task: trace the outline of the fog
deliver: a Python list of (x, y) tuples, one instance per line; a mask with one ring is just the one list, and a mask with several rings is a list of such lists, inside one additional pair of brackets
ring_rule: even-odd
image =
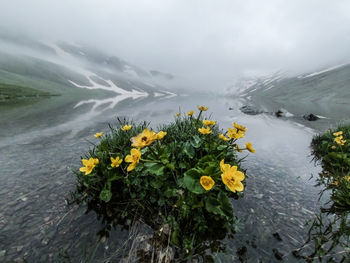
[(331, 1), (319, 0), (239, 0), (114, 0), (63, 0), (59, 1), (49, 0), (1, 0), (1, 9), (0, 24), (2, 30), (23, 33), (44, 40), (61, 40), (88, 44), (149, 70), (153, 69), (174, 74), (183, 85), (195, 88), (218, 88), (225, 87), (235, 79), (244, 76), (259, 75), (281, 70), (293, 74), (306, 72), (350, 61), (350, 1), (344, 0)]

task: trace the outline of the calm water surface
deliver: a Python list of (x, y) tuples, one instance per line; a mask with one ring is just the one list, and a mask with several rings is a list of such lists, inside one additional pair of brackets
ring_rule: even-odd
[[(248, 175), (244, 198), (232, 201), (236, 215), (242, 220), (242, 230), (232, 239), (223, 240), (227, 247), (226, 253), (214, 253), (215, 262), (239, 262), (237, 250), (247, 249), (244, 258), (245, 262), (279, 262), (275, 256), (276, 251), (282, 254), (284, 262), (299, 262), (290, 252), (302, 245), (306, 238), (309, 227), (304, 224), (309, 220), (313, 219), (321, 204), (318, 200), (319, 189), (314, 187), (315, 181), (309, 177), (318, 174), (320, 168), (311, 163), (310, 151), (309, 147), (314, 131), (285, 120), (280, 120), (268, 115), (247, 116), (241, 113), (239, 109), (241, 102), (220, 97), (202, 95), (204, 96), (179, 96), (167, 99), (153, 98), (119, 100), (113, 107), (109, 107), (112, 103), (91, 102), (69, 105), (63, 109), (50, 114), (32, 114), (30, 118), (8, 120), (12, 124), (0, 129), (0, 262), (20, 262), (25, 259), (29, 262), (57, 262), (59, 253), (67, 252), (74, 262), (84, 262), (84, 257), (90, 257), (96, 247), (96, 262), (103, 262), (114, 255), (121, 255), (128, 249), (127, 242), (138, 234), (119, 229), (113, 230), (110, 239), (97, 243), (96, 233), (101, 225), (93, 213), (85, 214), (85, 208), (67, 207), (64, 199), (74, 188), (74, 177), (70, 169), (80, 168), (80, 158), (91, 146), (90, 142), (98, 142), (92, 135), (99, 131), (108, 132), (108, 123), (115, 123), (117, 116), (130, 118), (137, 122), (145, 120), (150, 121), (152, 126), (165, 122), (171, 122), (179, 108), (184, 112), (195, 109), (197, 105), (207, 105), (212, 119), (217, 120), (221, 128), (227, 129), (235, 121), (248, 127), (246, 137), (240, 141), (243, 146), (246, 140), (251, 142), (256, 150), (256, 154), (250, 154), (243, 165)], [(35, 104), (27, 108), (28, 112), (41, 105)], [(274, 236), (275, 232), (279, 234), (281, 241)], [(146, 227), (139, 231), (147, 231)]]

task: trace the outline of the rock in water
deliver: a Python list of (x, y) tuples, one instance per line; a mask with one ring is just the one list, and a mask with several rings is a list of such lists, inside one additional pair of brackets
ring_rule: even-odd
[(260, 110), (254, 106), (249, 105), (245, 105), (240, 108), (239, 108), (241, 112), (242, 112), (249, 115), (257, 115), (262, 113), (264, 112)]
[(309, 121), (315, 121), (319, 119), (319, 117), (311, 113), (309, 114), (307, 114), (303, 116), (303, 118)]
[(277, 117), (281, 117), (285, 116), (285, 113), (281, 110), (279, 108), (279, 110), (275, 112), (275, 116)]

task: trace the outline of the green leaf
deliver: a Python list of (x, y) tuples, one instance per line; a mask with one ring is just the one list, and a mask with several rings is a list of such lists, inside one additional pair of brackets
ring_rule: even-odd
[(203, 174), (208, 176), (212, 176), (216, 174), (218, 172), (219, 168), (216, 164), (210, 163), (209, 162), (209, 166), (208, 166), (203, 170)]
[(179, 165), (179, 166), (181, 169), (185, 169), (187, 167), (185, 163), (184, 162), (180, 162)]
[(124, 176), (122, 175), (113, 175), (112, 177), (108, 178), (108, 182), (110, 182), (120, 179), (124, 178)]
[(164, 192), (164, 196), (168, 198), (178, 196), (177, 189), (169, 188)]
[(150, 162), (148, 163), (144, 163), (145, 167), (147, 167), (147, 171), (152, 174), (157, 175), (157, 176), (162, 175), (164, 174), (164, 170), (165, 168), (163, 164)]
[(195, 155), (195, 151), (193, 147), (192, 147), (190, 143), (186, 142), (186, 143), (184, 147), (184, 152), (188, 157), (193, 158)]
[(169, 163), (169, 165), (168, 163), (166, 167), (173, 171), (175, 171), (175, 165), (173, 163)]
[(162, 188), (161, 187), (163, 184), (164, 183), (160, 180), (153, 179), (154, 180), (151, 180), (150, 184), (152, 184), (150, 185), (156, 189)]
[(221, 204), (221, 209), (227, 217), (233, 217), (233, 211), (231, 205), (231, 203), (228, 197), (225, 193), (221, 192), (220, 192), (218, 196), (218, 199)]
[[(210, 164), (208, 163), (214, 163), (214, 165), (217, 161), (215, 156), (213, 155), (207, 155), (203, 157), (199, 160), (198, 165), (202, 167), (204, 167), (208, 165)], [(208, 164), (205, 164), (206, 163)]]
[(105, 202), (109, 202), (111, 199), (112, 195), (111, 188), (111, 184), (109, 183), (107, 183), (102, 191), (101, 191), (99, 196), (101, 200), (103, 200)]
[(190, 140), (191, 145), (195, 148), (199, 148), (202, 144), (202, 142), (201, 138), (197, 135), (195, 135), (194, 137), (193, 135), (191, 142)]
[(213, 197), (210, 197), (206, 199), (206, 201), (205, 206), (207, 211), (211, 213), (224, 216), (224, 214), (221, 208), (221, 204), (219, 200)]
[(196, 194), (201, 194), (206, 192), (204, 188), (201, 186), (200, 181), (201, 174), (199, 172), (196, 168), (193, 168), (189, 170), (184, 174), (184, 183), (187, 189), (192, 192)]
[(180, 244), (179, 239), (179, 237), (180, 231), (178, 227), (176, 227), (171, 236), (171, 242), (176, 245), (179, 245)]
[(227, 145), (219, 145), (217, 148), (217, 150), (221, 151), (227, 149)]

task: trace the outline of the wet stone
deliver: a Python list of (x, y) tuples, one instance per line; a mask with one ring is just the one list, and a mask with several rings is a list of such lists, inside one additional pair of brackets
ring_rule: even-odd
[(17, 246), (17, 249), (16, 247), (17, 252), (18, 252), (22, 251), (24, 246)]
[(0, 250), (0, 260), (2, 261), (4, 258), (6, 254), (6, 250)]
[(273, 237), (275, 237), (278, 241), (282, 241), (282, 239), (279, 234), (278, 232), (274, 233), (273, 232)]
[(277, 260), (283, 260), (283, 256), (284, 256), (281, 252), (277, 251), (279, 250), (275, 248), (271, 251), (273, 251), (274, 255)]
[(58, 195), (53, 193), (51, 193), (47, 198), (52, 201), (57, 200), (58, 199)]
[(49, 242), (49, 240), (45, 238), (41, 241), (42, 244), (46, 246)]

